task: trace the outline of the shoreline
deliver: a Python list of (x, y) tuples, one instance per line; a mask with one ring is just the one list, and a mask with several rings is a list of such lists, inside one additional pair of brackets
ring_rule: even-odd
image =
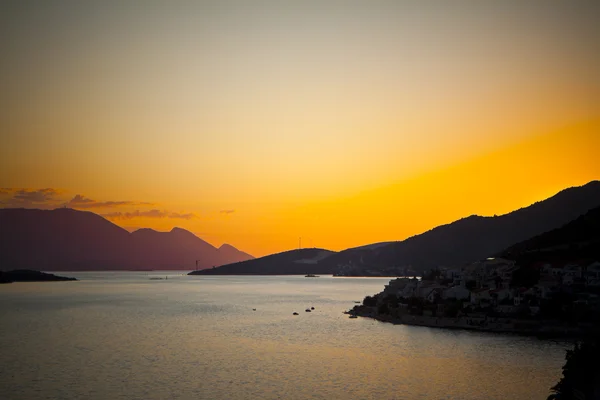
[(357, 310), (356, 308), (345, 312), (345, 314), (373, 319), (380, 322), (398, 325), (418, 326), (441, 329), (462, 330), (504, 334), (512, 334), (524, 336), (535, 336), (541, 338), (563, 338), (567, 339), (581, 338), (592, 335), (599, 335), (600, 332), (586, 330), (579, 327), (575, 327), (551, 325), (540, 325), (540, 321), (524, 320), (518, 320), (510, 318), (501, 318), (461, 317), (455, 318), (411, 315), (407, 314), (399, 316), (384, 315), (378, 314), (375, 309), (371, 310)]

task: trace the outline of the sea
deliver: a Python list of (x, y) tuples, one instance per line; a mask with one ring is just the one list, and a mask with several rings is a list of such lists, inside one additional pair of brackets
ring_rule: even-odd
[(560, 379), (569, 342), (511, 335), (388, 324), (365, 318), (351, 319), (343, 313), (365, 297), (381, 291), (390, 278), (372, 278), (281, 276), (187, 276), (185, 271), (145, 272), (65, 272), (57, 274), (79, 278), (77, 282), (16, 283), (0, 286), (0, 400), (44, 399), (328, 399), (473, 399), (546, 399), (552, 386)]

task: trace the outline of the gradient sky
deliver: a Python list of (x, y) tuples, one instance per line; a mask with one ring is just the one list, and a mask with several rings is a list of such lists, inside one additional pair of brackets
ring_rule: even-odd
[(564, 188), (600, 179), (600, 2), (590, 1), (261, 1), (79, 2), (78, 1), (3, 1), (0, 7), (0, 206), (50, 208), (62, 205), (93, 211), (130, 230), (143, 226), (165, 231), (180, 225), (216, 245), (226, 242), (258, 256), (296, 247), (301, 235), (304, 244), (337, 250), (380, 241), (399, 240), (464, 216), (502, 214), (550, 196)]

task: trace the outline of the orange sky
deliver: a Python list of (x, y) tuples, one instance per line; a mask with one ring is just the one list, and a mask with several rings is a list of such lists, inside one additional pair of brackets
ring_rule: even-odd
[(69, 206), (99, 212), (125, 228), (148, 227), (164, 230), (180, 225), (216, 245), (226, 242), (258, 256), (295, 247), (301, 235), (305, 244), (337, 250), (378, 241), (397, 240), (471, 214), (496, 215), (533, 203), (566, 188), (600, 178), (600, 27), (600, 7), (592, 2), (528, 4), (516, 1), (415, 4), (411, 2), (304, 2), (294, 5), (271, 1), (252, 3), (203, 1), (131, 6), (107, 2), (76, 7), (40, 1), (36, 6), (0, 5), (2, 59), (0, 72), (0, 189), (0, 205), (51, 208), (71, 201)]

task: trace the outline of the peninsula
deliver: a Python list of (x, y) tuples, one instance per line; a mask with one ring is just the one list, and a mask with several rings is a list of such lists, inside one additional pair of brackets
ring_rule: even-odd
[(334, 252), (328, 250), (316, 248), (303, 248), (274, 254), (259, 258), (208, 269), (199, 270), (190, 272), (189, 275), (304, 275), (333, 274), (335, 270), (332, 265), (325, 262)]
[(30, 282), (73, 281), (77, 281), (77, 278), (65, 277), (33, 270), (13, 270), (11, 271), (0, 271), (0, 283), (25, 282)]
[(558, 336), (577, 336), (600, 335), (600, 206), (573, 221), (561, 227), (512, 246), (500, 253), (500, 257), (491, 257), (457, 268), (434, 268), (420, 278), (400, 278), (390, 281), (381, 293), (366, 297), (362, 304), (354, 307), (348, 314), (372, 318), (393, 323), (434, 327), (469, 329), (485, 331)]

